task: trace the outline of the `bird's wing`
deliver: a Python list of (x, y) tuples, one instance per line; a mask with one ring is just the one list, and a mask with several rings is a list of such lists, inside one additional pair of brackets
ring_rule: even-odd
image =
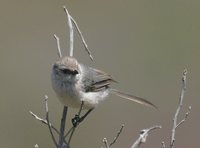
[(85, 91), (86, 92), (96, 92), (107, 89), (112, 82), (116, 82), (110, 75), (100, 70), (96, 69), (83, 65), (82, 66), (83, 69), (84, 67), (82, 80), (84, 85), (83, 88)]
[[(100, 70), (92, 68), (82, 64), (81, 66), (82, 68), (82, 74), (83, 74), (82, 78), (83, 90), (86, 92), (97, 92), (108, 89), (110, 84), (113, 82), (116, 82), (110, 75)], [(125, 93), (115, 89), (111, 89), (110, 87), (111, 94), (112, 93), (116, 95), (126, 99), (129, 100), (133, 101), (140, 104), (152, 107), (157, 109), (157, 107), (155, 105), (148, 101), (142, 98)]]

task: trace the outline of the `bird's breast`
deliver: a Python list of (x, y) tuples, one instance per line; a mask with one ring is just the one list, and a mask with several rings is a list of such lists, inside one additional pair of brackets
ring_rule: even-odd
[(71, 107), (80, 107), (81, 102), (80, 98), (81, 98), (79, 93), (75, 85), (75, 83), (72, 83), (65, 81), (57, 79), (56, 78), (52, 76), (52, 87), (56, 93), (59, 99), (63, 105)]

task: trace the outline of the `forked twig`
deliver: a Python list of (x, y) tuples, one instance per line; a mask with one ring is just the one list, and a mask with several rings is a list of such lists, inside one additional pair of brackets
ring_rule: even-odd
[[(54, 135), (52, 129), (58, 134), (59, 134), (59, 132), (50, 122), (49, 118), (48, 103), (48, 97), (49, 96), (45, 95), (45, 105), (46, 119), (43, 119), (39, 117), (31, 111), (29, 111), (32, 116), (36, 119), (47, 125), (48, 125), (49, 130), (52, 138), (53, 142), (57, 148), (58, 144), (57, 143)], [(37, 146), (36, 144), (35, 146)]]
[(93, 61), (93, 57), (90, 50), (89, 49), (87, 44), (82, 34), (80, 29), (79, 29), (78, 25), (74, 19), (69, 13), (66, 7), (64, 5), (63, 7), (68, 19), (68, 23), (70, 31), (70, 56), (73, 56), (74, 38), (74, 32), (72, 23), (73, 21), (73, 25), (74, 23), (76, 29), (78, 33), (85, 48), (85, 49), (89, 56), (92, 61)]
[(72, 137), (75, 131), (76, 127), (73, 126), (71, 131), (71, 128), (70, 130), (71, 132), (68, 142), (70, 144)]
[(131, 147), (132, 148), (136, 148), (140, 146), (141, 144), (146, 142), (148, 135), (150, 132), (156, 129), (160, 129), (163, 127), (159, 126), (154, 126), (147, 129), (144, 129), (140, 131), (140, 136), (139, 137), (134, 143)]
[(188, 116), (191, 110), (191, 105), (189, 108), (188, 112), (186, 114), (184, 119), (179, 122), (177, 122), (178, 116), (182, 107), (183, 103), (183, 100), (186, 89), (186, 80), (187, 70), (186, 68), (183, 72), (182, 79), (182, 87), (179, 100), (178, 106), (174, 116), (173, 121), (172, 133), (170, 143), (170, 148), (173, 148), (174, 147), (175, 139), (176, 128), (180, 126), (183, 122), (184, 123)]
[(56, 147), (58, 147), (58, 145), (54, 135), (52, 131), (52, 130), (49, 120), (50, 122), (49, 118), (49, 114), (48, 105), (48, 97), (49, 96), (45, 95), (45, 104), (46, 118), (47, 123), (51, 136), (53, 141)]
[(189, 105), (188, 110), (185, 115), (184, 119), (183, 119), (177, 124), (176, 128), (177, 128), (182, 124), (185, 122), (189, 115), (191, 111), (192, 107), (190, 106)]
[(83, 109), (84, 103), (84, 101), (82, 101), (78, 114), (77, 113), (73, 119), (72, 118), (72, 123), (73, 125), (64, 137), (66, 138), (70, 133), (70, 135), (68, 140), (68, 144), (70, 144), (72, 137), (76, 129), (81, 122), (90, 114), (93, 109), (93, 108), (88, 110), (82, 117), (81, 114), (81, 113)]
[[(41, 121), (43, 124), (48, 125), (47, 121), (46, 120), (39, 117), (31, 111), (28, 112), (37, 120)], [(53, 130), (59, 135), (60, 134), (58, 130), (50, 123), (49, 123)]]
[(123, 130), (124, 126), (124, 124), (122, 124), (120, 128), (117, 133), (117, 134), (114, 138), (112, 142), (109, 144), (106, 137), (105, 139), (104, 137), (103, 142), (105, 146), (105, 148), (109, 148), (114, 144), (115, 144)]
[(93, 55), (92, 57), (91, 51), (90, 51), (86, 42), (79, 28), (77, 23), (76, 22), (72, 16), (71, 18), (72, 22), (74, 23), (75, 27), (76, 28), (78, 33), (85, 48), (85, 49), (89, 56), (92, 61), (94, 60)]
[[(49, 116), (48, 101), (48, 99), (47, 101), (48, 97), (49, 96), (45, 95), (45, 105), (46, 119), (43, 119), (39, 117), (31, 111), (30, 112), (31, 115), (36, 119), (40, 121), (44, 124), (48, 126), (52, 139), (54, 143), (57, 148), (69, 148), (69, 146), (66, 141), (64, 136), (65, 126), (67, 111), (67, 107), (64, 107), (63, 116), (61, 120), (60, 132), (50, 123)], [(59, 142), (58, 144), (53, 134), (52, 128), (59, 136)]]
[[(68, 142), (69, 145), (71, 141), (71, 140), (76, 128), (74, 125), (67, 133), (65, 137), (71, 132)], [(82, 100), (80, 108), (78, 112), (78, 116), (79, 118), (83, 109), (84, 102)], [(69, 133), (69, 131), (70, 131), (70, 132)]]

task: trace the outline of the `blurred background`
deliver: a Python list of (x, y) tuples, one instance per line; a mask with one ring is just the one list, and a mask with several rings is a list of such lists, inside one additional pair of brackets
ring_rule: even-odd
[[(63, 55), (68, 55), (69, 41), (69, 32), (65, 14), (62, 7), (64, 4), (77, 22), (96, 61), (91, 62), (80, 41), (76, 34), (75, 47), (75, 56), (81, 62), (86, 64), (103, 70), (111, 74), (119, 83), (112, 86), (119, 89), (147, 99), (155, 104), (159, 107), (158, 111), (112, 96), (100, 104), (80, 126), (77, 130), (72, 140), (71, 147), (76, 148), (80, 147), (89, 148), (99, 147), (103, 146), (102, 138), (106, 137), (111, 142), (123, 122), (125, 127), (118, 141), (113, 147), (118, 148), (129, 148), (137, 138), (140, 130), (155, 125), (162, 125), (163, 129), (152, 132), (147, 141), (142, 147), (161, 147), (161, 141), (165, 141), (167, 146), (169, 142), (172, 124), (172, 119), (177, 106), (181, 87), (181, 76), (184, 68), (188, 68), (187, 83), (187, 90), (185, 96), (183, 108), (180, 115), (179, 120), (183, 118), (188, 109), (189, 104), (192, 106), (192, 112), (185, 123), (177, 130), (175, 146), (180, 148), (197, 147), (200, 145), (199, 137), (200, 127), (199, 129), (200, 121), (199, 117), (200, 107), (199, 93), (200, 83), (200, 48), (200, 21), (199, 17), (200, 11), (200, 0), (170, 0), (166, 1), (152, 0), (108, 0), (95, 1), (91, 0), (74, 1), (66, 0), (27, 0), (0, 0), (0, 64), (1, 68), (0, 77), (1, 82), (0, 85), (0, 147), (8, 148), (12, 147), (21, 148), (30, 148), (37, 144), (42, 148), (54, 147), (47, 127), (29, 115), (30, 110), (43, 118), (45, 114), (44, 105), (44, 96), (46, 93), (49, 97), (50, 120), (57, 127), (59, 127), (62, 110), (62, 106), (56, 97), (51, 87), (50, 75), (52, 64), (58, 59), (55, 39), (53, 37), (54, 32), (60, 37), (62, 50)], [(67, 128), (71, 126), (71, 119), (77, 111), (76, 109), (69, 109)]]

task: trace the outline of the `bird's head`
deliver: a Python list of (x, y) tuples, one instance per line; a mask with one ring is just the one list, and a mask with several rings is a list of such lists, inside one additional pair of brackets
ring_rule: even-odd
[(79, 75), (80, 73), (79, 64), (77, 60), (73, 57), (66, 56), (59, 59), (59, 60), (55, 62), (52, 69), (52, 73), (58, 81), (59, 80), (65, 82), (73, 82), (77, 80), (78, 73)]

